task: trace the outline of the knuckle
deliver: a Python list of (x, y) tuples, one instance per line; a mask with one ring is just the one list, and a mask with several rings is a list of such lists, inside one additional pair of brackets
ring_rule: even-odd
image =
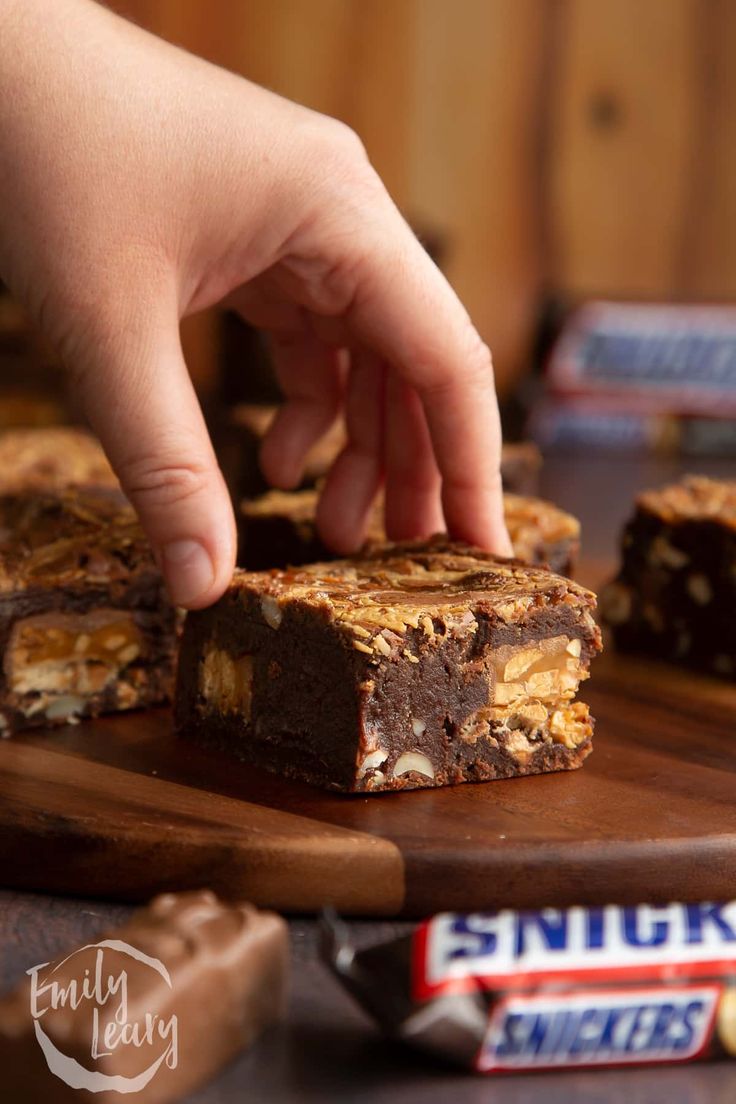
[(482, 388), (493, 387), (493, 364), (491, 350), (468, 320), (468, 331), (462, 364), (461, 380), (464, 384)]
[(329, 117), (327, 121), (327, 132), (334, 149), (337, 154), (357, 164), (370, 164), (366, 149), (361, 139), (355, 130), (340, 120)]
[(490, 349), (470, 324), (466, 347), (456, 361), (437, 356), (435, 350), (427, 349), (417, 355), (417, 363), (422, 364), (424, 378), (423, 392), (428, 396), (436, 398), (460, 388), (481, 392), (492, 390), (494, 386), (494, 377), (492, 355)]
[(443, 478), (443, 494), (458, 498), (465, 496), (471, 496), (475, 498), (480, 495), (487, 497), (501, 496), (502, 492), (501, 475), (492, 471), (487, 473), (474, 475), (460, 472), (454, 472)]
[(471, 346), (470, 353), (468, 357), (468, 370), (482, 380), (489, 383), (493, 377), (493, 360), (490, 348), (475, 330)]
[(151, 508), (166, 508), (186, 503), (208, 492), (211, 485), (211, 474), (207, 465), (190, 461), (185, 463), (175, 461), (168, 463), (152, 458), (143, 457), (124, 465), (120, 474), (122, 485), (127, 495), (136, 503), (142, 503)]
[(371, 163), (368, 153), (359, 135), (347, 125), (338, 120), (330, 119), (326, 134), (327, 143), (326, 160), (332, 185), (343, 191), (345, 202), (352, 201), (353, 206), (361, 206), (370, 200), (387, 197), (383, 182)]

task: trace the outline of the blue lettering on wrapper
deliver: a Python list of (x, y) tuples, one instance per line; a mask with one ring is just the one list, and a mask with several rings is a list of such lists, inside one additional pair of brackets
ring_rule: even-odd
[(520, 958), (527, 950), (529, 933), (534, 933), (540, 936), (546, 950), (555, 951), (563, 951), (567, 949), (568, 943), (568, 919), (567, 912), (560, 909), (554, 917), (536, 912), (520, 912), (517, 917), (515, 954)]
[(551, 1065), (615, 1064), (619, 1062), (676, 1059), (691, 1052), (696, 1046), (706, 1027), (709, 999), (698, 997), (676, 1001), (663, 996), (662, 1001), (637, 1001), (634, 993), (630, 1003), (607, 1006), (599, 993), (595, 1002), (586, 1007), (569, 1006), (563, 996), (557, 1007), (539, 1008), (531, 1004), (527, 1010), (509, 1010), (504, 1017), (492, 1048), (484, 1057), (492, 1059), (490, 1066), (530, 1068)]
[(497, 977), (511, 977), (529, 972), (542, 975), (547, 970), (593, 971), (664, 966), (736, 958), (736, 902), (725, 904), (710, 904), (560, 909), (491, 912), (466, 915), (443, 914), (429, 923), (425, 953), (428, 984), (436, 987), (450, 981), (472, 979), (488, 981)]
[(651, 929), (648, 934), (644, 934), (639, 930), (640, 910), (636, 907), (625, 907), (623, 911), (623, 931), (625, 942), (634, 947), (652, 947), (664, 945), (667, 941), (669, 929), (669, 924), (667, 920), (657, 921), (651, 925)]
[(707, 936), (703, 929), (714, 927), (724, 942), (731, 943), (736, 943), (736, 931), (723, 915), (724, 904), (692, 904), (686, 906), (686, 914), (687, 926), (686, 943), (691, 944), (701, 944)]
[(605, 945), (605, 937), (604, 910), (599, 907), (592, 907), (587, 911), (586, 938), (586, 947), (589, 949), (602, 949)]
[(448, 960), (489, 956), (495, 954), (497, 947), (497, 935), (488, 924), (489, 920), (495, 920), (496, 914), (481, 914), (459, 915), (454, 916), (449, 933), (451, 937), (458, 937), (456, 943), (445, 953)]

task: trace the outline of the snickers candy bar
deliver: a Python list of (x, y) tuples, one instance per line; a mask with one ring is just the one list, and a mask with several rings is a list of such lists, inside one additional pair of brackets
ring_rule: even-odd
[(363, 950), (354, 950), (342, 922), (327, 912), (322, 921), (322, 956), (344, 985), (389, 1034), (482, 1073), (675, 1063), (736, 1055), (736, 903), (549, 909), (537, 911), (437, 915), (401, 938)]
[(126, 1093), (138, 1104), (164, 1104), (181, 1099), (214, 1075), (265, 1028), (284, 1017), (288, 966), (288, 930), (282, 918), (245, 904), (224, 904), (208, 891), (162, 895), (101, 941), (79, 948), (58, 961), (33, 967), (18, 988), (0, 1001), (0, 1052), (5, 1098), (19, 1104), (89, 1101), (110, 1104)]

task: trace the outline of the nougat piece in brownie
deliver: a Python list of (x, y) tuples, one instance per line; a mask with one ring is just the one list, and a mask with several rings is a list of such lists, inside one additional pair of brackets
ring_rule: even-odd
[[(320, 541), (315, 522), (318, 494), (317, 489), (293, 492), (272, 491), (255, 499), (242, 501), (239, 511), (239, 563), (252, 570), (262, 570), (303, 564), (333, 558), (332, 553)], [(550, 503), (535, 498), (504, 494), (505, 519), (516, 557), (528, 563), (545, 564), (558, 574), (571, 575), (575, 566), (580, 540), (580, 523), (576, 518)], [(379, 501), (369, 524), (368, 540), (382, 543), (386, 539), (383, 524), (383, 503)]]
[(13, 493), (27, 491), (57, 491), (73, 485), (84, 485), (117, 488), (118, 482), (97, 439), (83, 430), (64, 426), (8, 430), (0, 435), (0, 493)]
[(736, 481), (720, 481), (690, 475), (681, 482), (640, 494), (636, 501), (634, 513), (623, 533), (621, 566), (617, 577), (604, 588), (601, 597), (601, 614), (619, 649), (682, 663), (732, 679), (736, 676)]
[[(268, 486), (259, 466), (260, 445), (278, 410), (275, 405), (237, 404), (227, 412), (220, 436), (218, 451), (220, 462), (235, 501), (264, 493)], [(502, 448), (501, 471), (503, 487), (507, 492), (525, 495), (537, 493), (542, 457), (538, 447), (532, 442), (504, 443)], [(312, 447), (306, 458), (302, 482), (302, 487), (311, 487), (326, 475), (332, 464), (346, 443), (346, 431), (343, 419), (337, 419), (326, 434)]]
[(439, 539), (423, 544), (384, 545), (366, 556), (280, 572), (237, 572), (227, 593), (210, 609), (189, 614), (184, 629), (177, 687), (176, 716), (179, 732), (201, 742), (214, 745), (266, 769), (335, 790), (373, 792), (488, 780), (578, 767), (590, 751), (593, 723), (586, 705), (574, 697), (600, 644), (600, 633), (592, 617), (595, 595), (552, 573)]
[(26, 727), (67, 722), (80, 717), (165, 702), (172, 693), (177, 615), (166, 598), (163, 583), (147, 542), (130, 507), (118, 492), (79, 489), (58, 494), (0, 495), (0, 733), (5, 735)]

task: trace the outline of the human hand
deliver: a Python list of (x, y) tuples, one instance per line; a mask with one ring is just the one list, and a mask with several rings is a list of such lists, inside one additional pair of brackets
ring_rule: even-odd
[(393, 538), (427, 536), (446, 527), (456, 537), (509, 555), (499, 484), (500, 434), (490, 355), (450, 287), (414, 238), (349, 129), (164, 43), (88, 0), (0, 0), (0, 272), (58, 349), (82, 396), (89, 417), (154, 546), (175, 602), (195, 609), (215, 601), (230, 580), (236, 548), (232, 510), (181, 352), (179, 319), (226, 299), (270, 337), (276, 371), (286, 401), (264, 443), (261, 463), (270, 482), (285, 488), (297, 485), (307, 451), (344, 406), (350, 440), (328, 475), (317, 515), (322, 537), (339, 552), (359, 547), (371, 504), (385, 479), (387, 532)]

